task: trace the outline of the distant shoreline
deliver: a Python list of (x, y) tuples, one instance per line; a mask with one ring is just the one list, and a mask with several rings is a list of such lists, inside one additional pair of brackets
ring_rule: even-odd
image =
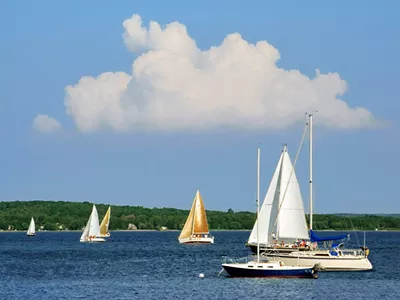
[[(373, 230), (314, 230), (317, 232), (400, 232), (400, 230), (398, 229), (388, 229), (386, 230), (377, 230), (379, 231)], [(148, 229), (126, 230), (119, 229), (117, 230), (110, 230), (110, 233), (115, 232), (179, 232), (182, 230), (172, 229), (162, 230)], [(225, 231), (240, 232), (244, 232), (246, 231), (250, 233), (251, 229), (214, 229), (216, 230), (211, 229), (210, 232), (221, 232)], [(41, 231), (37, 231), (36, 233), (49, 232), (82, 232), (82, 230), (45, 230)], [(25, 232), (28, 230), (2, 230), (4, 231), (0, 231), (0, 233), (18, 233)]]

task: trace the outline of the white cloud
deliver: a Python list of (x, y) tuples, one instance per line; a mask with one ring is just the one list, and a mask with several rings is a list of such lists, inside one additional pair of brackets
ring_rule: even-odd
[(84, 77), (75, 85), (66, 86), (65, 102), (67, 112), (75, 121), (78, 128), (83, 132), (95, 131), (106, 127), (118, 130), (129, 130), (142, 128), (161, 130), (183, 130), (204, 129), (222, 126), (241, 128), (282, 128), (304, 120), (304, 112), (318, 110), (317, 122), (328, 127), (345, 128), (357, 128), (375, 126), (378, 122), (367, 109), (360, 107), (351, 108), (340, 97), (347, 91), (347, 83), (336, 73), (321, 74), (317, 69), (314, 78), (305, 77), (299, 70), (285, 70), (276, 66), (281, 54), (276, 48), (264, 40), (251, 45), (237, 33), (230, 34), (218, 45), (206, 50), (199, 49), (195, 41), (188, 34), (185, 26), (177, 22), (171, 23), (162, 28), (158, 23), (151, 21), (148, 28), (143, 27), (141, 17), (136, 14), (123, 22), (124, 32), (123, 36), (127, 49), (140, 54), (133, 62), (131, 75), (122, 72), (112, 73), (103, 73), (96, 78)]
[(37, 130), (42, 132), (51, 133), (55, 132), (61, 129), (61, 125), (60, 124), (56, 119), (52, 118), (47, 115), (39, 114), (34, 118), (32, 127)]

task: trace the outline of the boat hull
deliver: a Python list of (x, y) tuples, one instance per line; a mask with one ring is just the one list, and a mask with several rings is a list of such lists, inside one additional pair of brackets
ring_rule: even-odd
[(80, 241), (80, 242), (93, 243), (103, 242), (107, 241), (103, 238), (97, 237), (96, 238), (92, 238), (81, 240)]
[(302, 267), (292, 268), (272, 269), (260, 268), (255, 268), (245, 264), (222, 264), (222, 266), (227, 273), (232, 277), (256, 277), (279, 278), (317, 278), (317, 273), (313, 267), (307, 268)]
[(213, 244), (214, 242), (214, 237), (190, 237), (188, 238), (180, 238), (179, 241), (182, 244)]
[(110, 237), (110, 233), (108, 233), (104, 235), (101, 234), (97, 237), (103, 238)]
[(36, 236), (36, 234), (34, 233), (28, 233), (25, 235), (30, 236)]
[(297, 256), (283, 253), (269, 253), (268, 258), (272, 261), (277, 260), (281, 261), (287, 265), (298, 265), (306, 267), (311, 267), (315, 265), (315, 264), (319, 264), (322, 271), (365, 271), (373, 269), (372, 265), (367, 257), (360, 256), (354, 257), (321, 257), (314, 257), (311, 255), (305, 254)]

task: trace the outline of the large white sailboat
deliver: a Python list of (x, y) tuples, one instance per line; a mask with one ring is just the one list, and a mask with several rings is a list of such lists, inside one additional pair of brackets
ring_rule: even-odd
[(35, 230), (35, 223), (33, 218), (32, 216), (30, 223), (27, 233), (27, 236), (34, 236), (36, 235)]
[(96, 208), (94, 204), (92, 210), (92, 211), (88, 221), (84, 229), (80, 239), (80, 242), (105, 242), (104, 238), (99, 237), (100, 233), (100, 228), (99, 224), (98, 213)]
[[(308, 267), (300, 266), (296, 264), (290, 265), (286, 265), (281, 261), (270, 261), (265, 257), (260, 257), (259, 240), (259, 236), (257, 233), (255, 237), (256, 241), (257, 257), (245, 257), (238, 260), (235, 260), (225, 257), (222, 267), (231, 277), (259, 277), (270, 278), (274, 277), (283, 278), (318, 278), (317, 272), (319, 267), (318, 265)], [(256, 199), (257, 209), (257, 217), (259, 216), (260, 172), (260, 149), (258, 149), (257, 154), (257, 195)], [(257, 230), (260, 225), (257, 222), (256, 226)]]
[[(351, 271), (372, 269), (372, 265), (368, 259), (368, 252), (360, 249), (343, 249), (342, 244), (333, 242), (346, 238), (348, 234), (334, 237), (318, 237), (312, 230), (313, 203), (312, 152), (312, 127), (313, 115), (309, 114), (308, 119), (299, 150), (304, 139), (307, 127), (309, 128), (310, 153), (310, 216), (309, 233), (306, 225), (303, 203), (298, 182), (294, 171), (299, 151), (293, 165), (291, 162), (285, 146), (272, 179), (259, 216), (250, 235), (247, 245), (251, 247), (254, 253), (254, 240), (257, 235), (257, 229), (259, 225), (259, 235), (262, 245), (263, 254), (268, 256), (271, 260), (275, 259), (290, 265), (296, 263), (303, 266), (313, 266), (317, 263), (326, 271)], [(319, 249), (318, 242), (329, 242), (330, 246), (326, 249)]]

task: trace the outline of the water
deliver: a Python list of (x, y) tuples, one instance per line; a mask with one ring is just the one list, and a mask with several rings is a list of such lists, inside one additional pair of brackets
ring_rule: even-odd
[[(400, 232), (367, 232), (367, 245), (371, 250), (370, 259), (374, 267), (374, 271), (360, 272), (320, 273), (319, 279), (262, 279), (228, 278), (217, 275), (221, 268), (221, 255), (237, 258), (248, 255), (248, 251), (244, 244), (250, 232), (214, 232), (215, 245), (180, 245), (177, 240), (178, 232), (113, 232), (106, 243), (95, 244), (79, 243), (81, 232), (39, 232), (36, 237), (27, 237), (24, 232), (0, 233), (0, 299), (176, 299), (284, 299), (336, 299), (400, 299), (400, 260), (398, 252), (400, 241)], [(361, 247), (363, 237), (363, 233), (357, 233)], [(357, 241), (352, 233), (351, 243), (357, 245)], [(205, 273), (205, 278), (199, 278), (199, 273)]]

